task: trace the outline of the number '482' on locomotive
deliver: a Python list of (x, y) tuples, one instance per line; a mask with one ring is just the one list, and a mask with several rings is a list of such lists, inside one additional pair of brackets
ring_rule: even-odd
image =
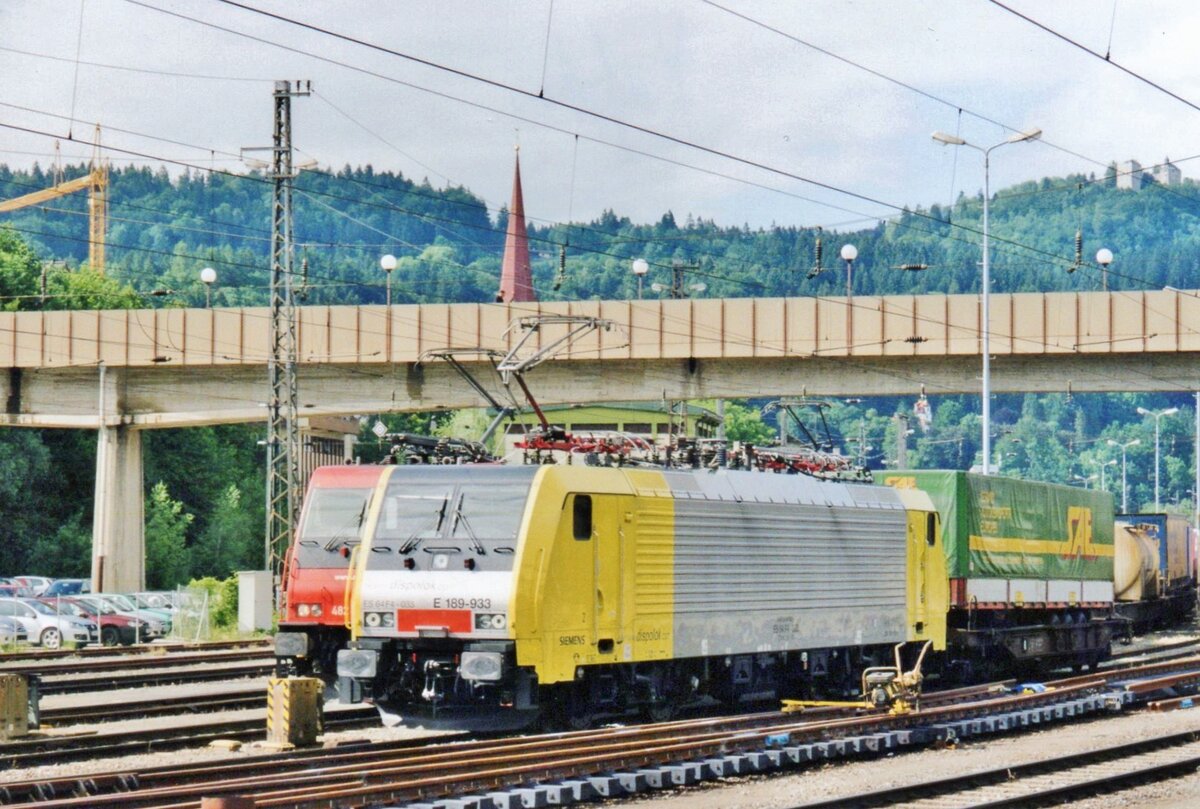
[(486, 707), (515, 717), (553, 711), (573, 721), (638, 711), (657, 717), (701, 699), (731, 702), (801, 694), (827, 684), (840, 689), (856, 682), (862, 666), (888, 661), (895, 642), (932, 640), (935, 649), (945, 648), (948, 584), (937, 513), (925, 492), (742, 471), (683, 471), (575, 466), (402, 466), (386, 469), (374, 490), (348, 579), (352, 643), (340, 652), (337, 667), (343, 701), (366, 699), (404, 714), (477, 715)]

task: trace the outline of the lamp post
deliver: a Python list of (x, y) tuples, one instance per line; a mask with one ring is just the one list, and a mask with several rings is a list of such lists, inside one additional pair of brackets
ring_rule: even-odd
[(206, 267), (201, 270), (199, 275), (200, 279), (205, 286), (206, 298), (206, 309), (211, 308), (211, 289), (213, 284), (217, 279), (217, 274), (214, 268), (210, 267)]
[(643, 258), (637, 258), (632, 263), (631, 269), (637, 280), (637, 289), (638, 299), (641, 300), (643, 296), (643, 286), (644, 278), (649, 269), (649, 263)]
[(391, 274), (396, 268), (397, 264), (397, 260), (395, 256), (391, 254), (386, 254), (380, 258), (380, 267), (385, 272), (386, 278), (386, 303), (390, 308), (391, 302)]
[(1126, 443), (1122, 443), (1112, 439), (1108, 439), (1107, 444), (1121, 449), (1122, 458), (1121, 462), (1122, 472), (1122, 513), (1128, 513), (1127, 498), (1127, 474), (1126, 457), (1127, 449), (1140, 444), (1140, 438)]
[(1101, 267), (1102, 271), (1101, 277), (1102, 281), (1102, 287), (1103, 291), (1108, 291), (1107, 276), (1107, 269), (1114, 259), (1114, 255), (1110, 249), (1102, 248), (1097, 251), (1095, 258), (1097, 262)]
[(1159, 512), (1160, 454), (1160, 419), (1162, 417), (1174, 414), (1178, 412), (1178, 407), (1173, 407), (1160, 411), (1152, 411), (1138, 406), (1137, 411), (1140, 415), (1154, 417), (1155, 423), (1155, 512)]
[(1107, 461), (1097, 461), (1095, 462), (1099, 469), (1100, 485), (1100, 489), (1103, 491), (1107, 491), (1106, 484), (1106, 471), (1107, 467), (1115, 465), (1118, 462), (1114, 459), (1110, 459)]
[(844, 244), (840, 251), (840, 255), (846, 265), (846, 288), (848, 301), (852, 296), (852, 266), (858, 255), (857, 248), (852, 244)]
[(966, 146), (984, 154), (985, 184), (983, 206), (982, 260), (982, 278), (981, 282), (983, 318), (982, 329), (982, 352), (983, 356), (982, 377), (982, 475), (989, 475), (990, 437), (990, 361), (989, 351), (990, 311), (989, 239), (990, 153), (995, 149), (1008, 144), (1035, 140), (1041, 137), (1042, 130), (1035, 128), (1025, 132), (1020, 132), (1010, 136), (1002, 142), (986, 148), (979, 147), (957, 136), (935, 131), (931, 138), (945, 145)]

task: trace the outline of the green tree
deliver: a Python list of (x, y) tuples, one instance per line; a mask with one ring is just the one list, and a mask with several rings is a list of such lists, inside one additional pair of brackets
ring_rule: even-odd
[(724, 422), (726, 436), (728, 440), (760, 445), (767, 444), (774, 440), (776, 434), (774, 429), (762, 421), (761, 413), (757, 410), (732, 402), (726, 402)]
[(261, 565), (260, 527), (257, 522), (242, 504), (242, 494), (237, 485), (230, 483), (220, 495), (213, 507), (206, 526), (201, 532), (190, 554), (192, 575), (224, 578), (238, 570), (256, 568)]
[(145, 539), (146, 543), (146, 573), (147, 585), (153, 589), (171, 589), (188, 580), (189, 560), (186, 548), (188, 529), (194, 518), (192, 514), (183, 512), (183, 502), (172, 499), (164, 483), (158, 482), (151, 490), (146, 505)]
[(49, 556), (51, 565), (45, 568), (47, 575), (59, 577), (86, 578), (91, 575), (92, 532), (90, 526), (86, 524), (85, 513), (78, 510), (57, 528), (49, 542), (54, 554)]

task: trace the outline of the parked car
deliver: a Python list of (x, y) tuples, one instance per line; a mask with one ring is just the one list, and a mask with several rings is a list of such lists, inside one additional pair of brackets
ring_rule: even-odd
[(53, 582), (42, 595), (45, 596), (68, 596), (91, 592), (91, 579), (58, 579)]
[(29, 637), (28, 633), (23, 624), (22, 624), (14, 618), (9, 616), (0, 616), (0, 643), (7, 644), (14, 644), (26, 642)]
[(86, 594), (75, 597), (81, 602), (98, 610), (109, 609), (114, 610), (115, 614), (134, 620), (141, 621), (145, 627), (142, 631), (142, 638), (152, 640), (168, 635), (172, 627), (171, 621), (160, 613), (147, 610), (139, 610), (130, 600), (111, 594)]
[(129, 594), (129, 598), (133, 599), (140, 608), (147, 609), (161, 610), (173, 614), (177, 612), (178, 608), (174, 598), (175, 592), (161, 592), (149, 591)]
[(89, 602), (80, 597), (43, 597), (41, 601), (57, 611), (94, 621), (99, 625), (99, 641), (103, 646), (129, 645), (156, 637), (151, 632), (150, 624), (134, 617), (122, 614), (105, 601), (99, 599)]
[(99, 641), (99, 628), (95, 622), (75, 616), (56, 614), (52, 608), (37, 600), (0, 597), (0, 616), (8, 616), (14, 618), (24, 626), (30, 640), (34, 643), (50, 649), (60, 648), (64, 642), (72, 642), (81, 646)]
[(29, 595), (35, 597), (41, 596), (50, 587), (53, 582), (50, 578), (39, 576), (15, 576), (13, 581), (27, 589)]

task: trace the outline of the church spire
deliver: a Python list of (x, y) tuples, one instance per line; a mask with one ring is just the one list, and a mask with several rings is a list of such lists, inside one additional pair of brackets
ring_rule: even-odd
[(538, 300), (533, 287), (528, 242), (523, 205), (523, 197), (520, 177), (519, 154), (519, 146), (517, 148), (512, 197), (509, 212), (499, 292), (497, 296), (497, 302), (525, 302)]

